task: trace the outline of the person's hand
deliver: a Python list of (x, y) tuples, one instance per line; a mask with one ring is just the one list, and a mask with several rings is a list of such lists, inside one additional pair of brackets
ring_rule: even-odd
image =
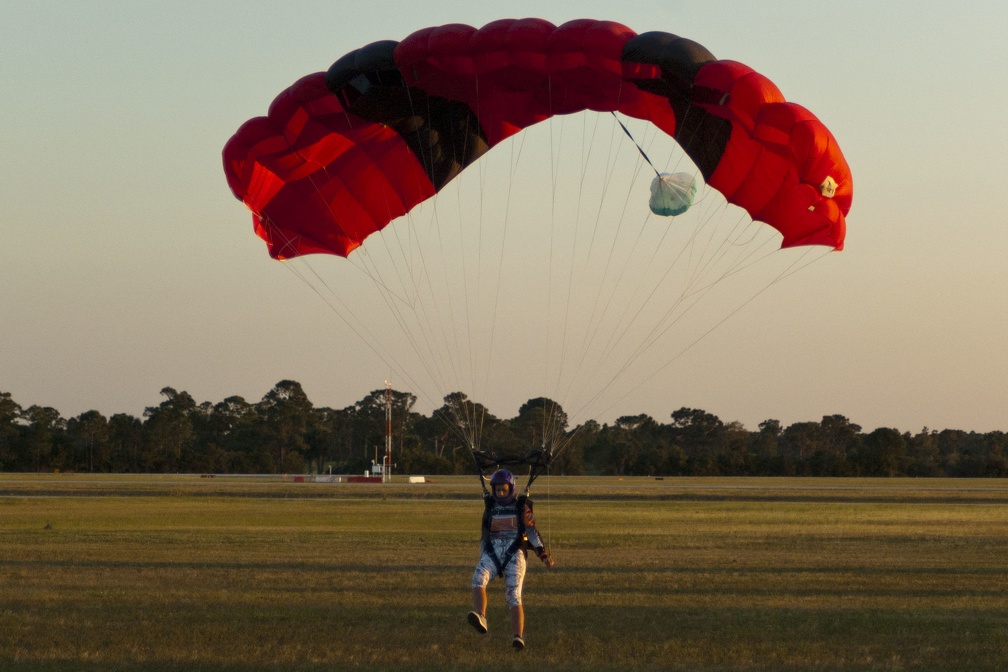
[(547, 568), (552, 568), (555, 563), (549, 554), (544, 552), (540, 557), (540, 558)]

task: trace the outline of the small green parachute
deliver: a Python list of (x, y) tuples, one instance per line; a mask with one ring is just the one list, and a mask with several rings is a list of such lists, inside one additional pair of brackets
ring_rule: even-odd
[(676, 216), (685, 213), (693, 203), (696, 192), (696, 183), (692, 174), (683, 172), (671, 174), (663, 173), (655, 177), (651, 185), (651, 196), (649, 205), (652, 212), (660, 216)]

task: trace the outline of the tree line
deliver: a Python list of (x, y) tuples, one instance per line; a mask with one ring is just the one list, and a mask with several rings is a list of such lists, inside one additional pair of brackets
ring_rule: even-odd
[[(544, 436), (559, 437), (552, 473), (571, 474), (670, 476), (835, 476), (1008, 477), (1008, 435), (999, 431), (983, 433), (925, 428), (915, 434), (881, 427), (867, 433), (842, 415), (824, 416), (820, 422), (800, 422), (786, 426), (771, 418), (752, 431), (699, 409), (679, 408), (664, 421), (643, 414), (621, 417), (611, 424), (592, 421), (571, 428), (561, 406), (542, 396), (524, 403), (515, 418), (500, 419), (459, 391), (446, 397), (444, 406), (428, 415), (415, 412), (416, 396), (391, 390), (394, 473), (431, 474), (463, 474), (475, 472), (470, 447), (454, 423), (452, 409), (464, 408), (481, 422), (480, 448), (498, 455), (521, 455), (542, 444)], [(65, 420), (55, 408), (33, 405), (23, 409), (7, 392), (0, 392), (0, 471), (29, 472), (164, 473), (361, 473), (384, 453), (386, 430), (386, 389), (376, 390), (343, 410), (314, 406), (297, 381), (281, 380), (257, 403), (235, 395), (216, 403), (195, 401), (187, 392), (164, 387), (161, 404), (146, 408), (141, 418), (120, 412), (109, 417), (93, 410)]]

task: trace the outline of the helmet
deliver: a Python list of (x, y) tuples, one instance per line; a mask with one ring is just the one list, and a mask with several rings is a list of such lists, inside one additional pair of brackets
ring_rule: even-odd
[[(509, 503), (515, 499), (515, 480), (513, 475), (508, 469), (499, 469), (490, 477), (491, 490), (499, 503)], [(496, 492), (496, 487), (500, 485), (506, 485), (508, 489), (507, 495), (503, 497), (497, 497)]]

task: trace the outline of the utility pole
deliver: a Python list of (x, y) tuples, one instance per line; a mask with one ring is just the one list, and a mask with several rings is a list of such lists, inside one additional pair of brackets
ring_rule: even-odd
[(391, 419), (392, 411), (392, 390), (390, 381), (385, 381), (386, 385), (386, 392), (385, 396), (386, 406), (386, 439), (385, 454), (382, 475), (383, 475), (382, 482), (387, 483), (391, 481), (392, 453), (392, 423)]

